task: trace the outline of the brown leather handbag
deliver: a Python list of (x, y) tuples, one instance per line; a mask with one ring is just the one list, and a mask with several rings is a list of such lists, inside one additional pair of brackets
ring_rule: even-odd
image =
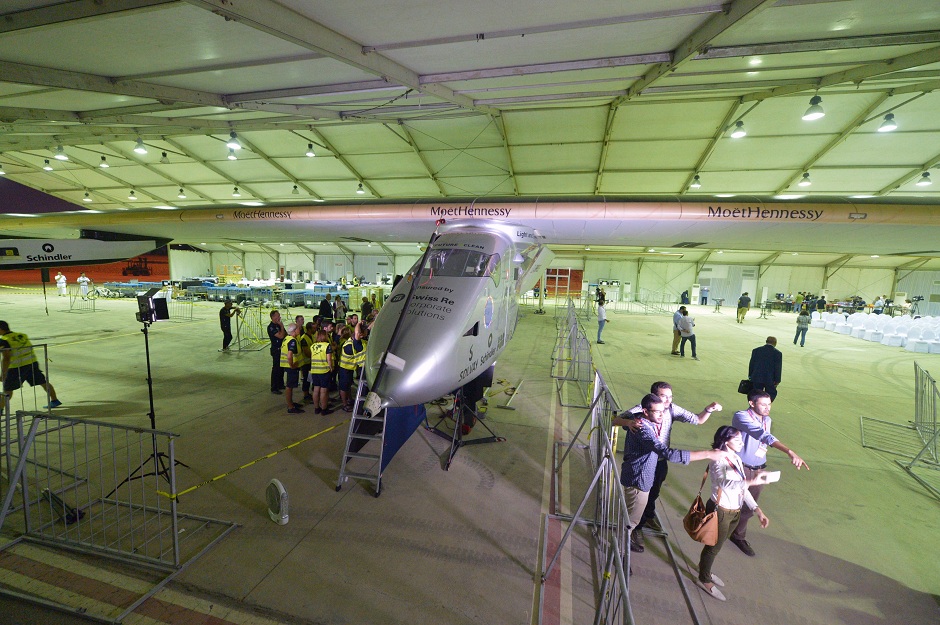
[[(699, 491), (688, 512), (683, 519), (683, 526), (691, 538), (708, 546), (713, 546), (717, 543), (718, 533), (718, 526), (717, 511), (706, 513), (705, 505), (700, 497), (709, 472), (705, 471)], [(721, 490), (719, 487), (719, 501)]]

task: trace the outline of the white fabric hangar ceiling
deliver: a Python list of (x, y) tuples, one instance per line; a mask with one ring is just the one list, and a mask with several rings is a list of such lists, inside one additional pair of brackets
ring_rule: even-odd
[[(588, 243), (638, 253), (695, 241), (684, 257), (700, 259), (720, 249), (813, 254), (834, 262), (846, 255), (896, 255), (878, 265), (931, 267), (940, 250), (940, 183), (916, 185), (940, 165), (940, 3), (935, 0), (739, 0), (725, 4), (703, 0), (494, 1), (158, 0), (5, 0), (0, 11), (0, 164), (8, 179), (72, 203), (75, 214), (38, 215), (0, 203), (0, 236), (76, 236), (80, 227), (160, 236), (195, 245), (254, 241), (304, 243), (359, 239), (399, 243), (425, 241), (434, 224), (414, 219), (370, 219), (368, 207), (382, 203), (466, 204), (608, 202), (778, 208), (800, 205), (835, 205), (873, 216), (916, 204), (926, 208), (914, 222), (820, 224), (791, 221), (676, 221), (667, 209), (636, 219), (533, 219), (549, 239), (591, 256)], [(168, 211), (236, 209), (246, 203), (268, 207), (360, 206), (352, 219), (295, 224), (273, 220), (198, 222), (171, 218)], [(801, 119), (813, 96), (819, 96), (826, 116), (811, 122)], [(229, 133), (235, 133), (241, 147), (229, 161)], [(898, 129), (878, 132), (889, 113)], [(740, 139), (729, 136), (739, 121), (748, 134)], [(139, 138), (148, 153), (133, 152)], [(54, 158), (60, 145), (68, 161)], [(807, 173), (812, 185), (798, 186)]]

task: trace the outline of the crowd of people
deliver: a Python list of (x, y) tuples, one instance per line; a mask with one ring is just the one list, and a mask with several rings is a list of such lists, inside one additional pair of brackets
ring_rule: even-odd
[(710, 450), (675, 449), (671, 447), (671, 428), (677, 422), (703, 426), (722, 406), (717, 402), (711, 402), (696, 414), (673, 403), (673, 387), (665, 381), (656, 381), (640, 403), (614, 418), (611, 424), (624, 428), (626, 435), (620, 476), (630, 520), (630, 550), (636, 553), (644, 553), (643, 527), (662, 534), (663, 530), (655, 514), (655, 505), (668, 472), (668, 463), (688, 464), (700, 460), (708, 461), (707, 473), (711, 483), (711, 494), (706, 504), (706, 513), (717, 512), (718, 542), (703, 547), (699, 558), (697, 584), (713, 598), (724, 601), (723, 580), (712, 571), (715, 560), (727, 540), (748, 556), (757, 556), (747, 537), (746, 531), (750, 517), (757, 516), (761, 527), (767, 527), (769, 520), (757, 503), (765, 486), (779, 478), (779, 473), (766, 472), (768, 448), (782, 451), (798, 470), (809, 465), (771, 433), (771, 394), (765, 390), (753, 389), (747, 397), (747, 407), (735, 413), (730, 423), (718, 426)]
[[(377, 313), (372, 307), (360, 320), (359, 314), (350, 312), (342, 298), (327, 294), (320, 303), (313, 321), (305, 322), (304, 315), (298, 315), (285, 325), (278, 310), (272, 310), (267, 328), (272, 362), (270, 381), (271, 394), (284, 394), (288, 414), (305, 413), (304, 405), (312, 405), (316, 414), (329, 415), (337, 408), (351, 413), (355, 397), (353, 384), (359, 377), (364, 366), (369, 333)], [(225, 334), (226, 304), (220, 313), (224, 338)], [(367, 298), (363, 298), (363, 306), (367, 303), (374, 306)]]

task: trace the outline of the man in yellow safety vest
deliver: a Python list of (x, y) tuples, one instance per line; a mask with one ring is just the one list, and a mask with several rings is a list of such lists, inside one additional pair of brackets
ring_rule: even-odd
[(40, 386), (47, 391), (50, 402), (44, 408), (55, 408), (61, 406), (62, 402), (58, 400), (53, 386), (49, 384), (39, 367), (35, 353), (27, 335), (13, 332), (6, 321), (0, 321), (0, 349), (2, 349), (2, 366), (0, 366), (0, 376), (3, 380), (3, 391), (7, 399), (11, 398), (14, 391), (20, 388), (24, 381), (33, 386)]

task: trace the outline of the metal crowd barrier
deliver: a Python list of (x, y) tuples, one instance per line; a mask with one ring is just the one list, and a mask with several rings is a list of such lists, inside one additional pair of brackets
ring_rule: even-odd
[(87, 292), (83, 294), (80, 285), (69, 285), (69, 312), (78, 312), (82, 313), (89, 312), (95, 312), (95, 304), (97, 296), (94, 283), (88, 283)]
[[(67, 560), (68, 552), (77, 552), (167, 575), (130, 606), (113, 609), (121, 614), (91, 615), (107, 622), (119, 622), (237, 527), (232, 523), (178, 512), (176, 480), (175, 434), (87, 420), (79, 420), (35, 412), (17, 411), (13, 420), (18, 457), (0, 511), (0, 527), (6, 521), (14, 500), (20, 498), (23, 514), (23, 534), (0, 549), (13, 554), (20, 548), (28, 551), (27, 542), (51, 548), (55, 556)], [(7, 586), (0, 587), (0, 593), (74, 612), (77, 607), (66, 605), (66, 594), (47, 591), (41, 579), (17, 589)], [(68, 562), (59, 568), (68, 570)]]
[[(617, 403), (598, 374), (594, 384), (594, 397), (581, 425), (570, 442), (556, 442), (553, 472), (556, 496), (555, 511), (562, 511), (562, 504), (558, 497), (559, 490), (558, 475), (573, 459), (570, 454), (577, 449), (587, 450), (592, 476), (576, 510), (569, 514), (561, 512), (548, 517), (568, 525), (553, 554), (546, 553), (543, 561), (547, 563), (541, 577), (543, 584), (551, 577), (560, 555), (578, 525), (588, 525), (592, 553), (589, 561), (594, 565), (593, 579), (600, 580), (600, 586), (594, 594), (594, 617), (592, 622), (598, 625), (634, 624), (629, 594), (630, 544), (630, 525), (627, 504), (620, 484), (619, 473), (613, 445), (608, 435), (611, 430), (611, 418), (618, 413)], [(547, 524), (543, 544), (548, 544)], [(540, 593), (540, 601), (544, 600), (545, 593)], [(588, 441), (581, 442), (585, 435)], [(540, 604), (540, 623), (542, 611)]]
[(914, 420), (906, 423), (896, 423), (864, 416), (860, 417), (861, 443), (864, 447), (904, 457), (906, 461), (896, 460), (897, 464), (936, 497), (940, 500), (940, 424), (938, 420), (938, 408), (940, 397), (936, 380), (915, 361), (915, 391)]
[(177, 296), (168, 301), (169, 320), (176, 322), (184, 322), (193, 321), (193, 315), (194, 301), (192, 297), (186, 296)]
[(237, 351), (259, 351), (270, 345), (270, 340), (267, 334), (267, 327), (270, 322), (270, 312), (276, 309), (280, 310), (285, 328), (291, 320), (289, 308), (282, 306), (274, 306), (268, 307), (248, 303), (240, 305), (242, 313), (235, 317), (236, 321), (235, 334), (233, 343)]
[[(566, 313), (563, 318), (556, 318), (558, 325), (558, 332), (552, 358), (552, 376), (555, 380), (564, 406), (587, 407), (594, 373), (589, 342), (579, 321), (574, 303), (569, 299), (567, 305)], [(564, 387), (573, 388), (580, 396), (579, 403), (565, 403), (570, 393), (562, 393)]]

